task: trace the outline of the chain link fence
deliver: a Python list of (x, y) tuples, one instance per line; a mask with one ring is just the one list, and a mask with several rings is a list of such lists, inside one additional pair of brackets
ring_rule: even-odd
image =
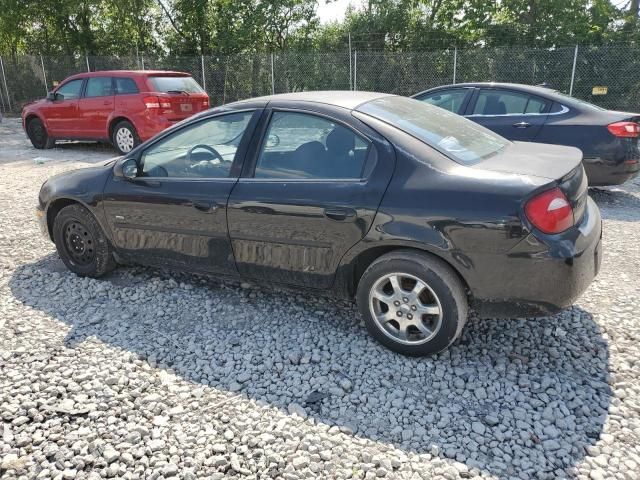
[[(618, 44), (599, 46), (576, 46), (548, 49), (531, 49), (516, 47), (430, 50), (421, 52), (378, 52), (374, 51), (316, 52), (287, 52), (268, 54), (241, 54), (225, 57), (203, 56), (164, 56), (138, 55), (117, 57), (113, 56), (0, 56), (0, 107), (3, 112), (19, 113), (25, 103), (44, 97), (49, 90), (70, 75), (82, 72), (110, 70), (174, 70), (188, 72), (206, 89), (214, 106), (256, 96), (306, 90), (367, 90), (409, 95), (438, 85), (477, 81), (494, 81), (533, 84), (545, 83), (559, 90), (610, 109), (640, 111), (640, 46)], [(593, 87), (607, 87), (606, 94), (593, 95)]]

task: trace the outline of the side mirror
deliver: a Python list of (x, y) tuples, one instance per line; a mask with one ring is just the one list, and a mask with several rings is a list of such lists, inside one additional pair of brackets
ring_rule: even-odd
[(56, 96), (55, 92), (51, 91), (52, 92), (48, 92), (46, 99), (49, 101), (55, 101), (56, 97)]
[(138, 173), (138, 165), (136, 160), (132, 158), (128, 158), (116, 162), (114, 169), (114, 176), (125, 178), (130, 180), (136, 178)]

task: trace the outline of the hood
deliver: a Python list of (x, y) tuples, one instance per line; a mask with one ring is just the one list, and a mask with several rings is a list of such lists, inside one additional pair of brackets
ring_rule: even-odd
[(564, 177), (578, 166), (582, 160), (582, 153), (578, 148), (564, 146), (525, 142), (514, 142), (497, 154), (483, 160), (471, 166), (471, 168), (490, 171), (540, 177), (555, 180)]

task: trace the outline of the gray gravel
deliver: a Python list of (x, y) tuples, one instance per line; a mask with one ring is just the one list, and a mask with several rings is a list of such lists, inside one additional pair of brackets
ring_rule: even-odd
[[(114, 152), (107, 147), (72, 144), (47, 151), (33, 151), (15, 121), (0, 123), (0, 477), (9, 479), (194, 478), (395, 478), (400, 479), (527, 478), (636, 479), (640, 477), (640, 325), (636, 313), (640, 307), (640, 183), (592, 192), (605, 218), (603, 269), (599, 277), (572, 309), (550, 318), (520, 321), (471, 319), (461, 339), (447, 351), (433, 358), (407, 359), (384, 349), (369, 338), (352, 304), (328, 298), (140, 268), (120, 268), (102, 280), (82, 279), (66, 271), (50, 243), (39, 235), (33, 212), (39, 186), (50, 175), (110, 158)], [(35, 164), (33, 157), (47, 157), (43, 164)]]

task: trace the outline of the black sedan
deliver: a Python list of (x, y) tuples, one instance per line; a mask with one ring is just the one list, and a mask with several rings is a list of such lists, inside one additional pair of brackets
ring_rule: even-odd
[(639, 141), (640, 131), (640, 114), (605, 110), (592, 104), (547, 88), (517, 84), (499, 83), (466, 83), (439, 87), (416, 94), (412, 97), (464, 116), (511, 140), (574, 146), (581, 149), (590, 186), (617, 185), (637, 176), (640, 171), (640, 158)]
[(266, 284), (278, 283), (355, 298), (371, 334), (389, 348), (408, 355), (423, 355), (446, 349), (461, 333), (470, 306), (485, 316), (530, 316), (550, 314), (570, 305), (597, 274), (601, 257), (601, 222), (598, 208), (587, 194), (587, 183), (578, 149), (509, 141), (466, 119), (416, 100), (377, 93), (317, 92), (279, 95), (243, 101), (204, 112), (173, 127), (105, 166), (82, 169), (53, 177), (42, 185), (37, 213), (44, 233), (55, 242), (59, 255), (70, 270), (82, 276), (100, 277), (120, 263), (132, 262), (218, 276), (249, 279)]

